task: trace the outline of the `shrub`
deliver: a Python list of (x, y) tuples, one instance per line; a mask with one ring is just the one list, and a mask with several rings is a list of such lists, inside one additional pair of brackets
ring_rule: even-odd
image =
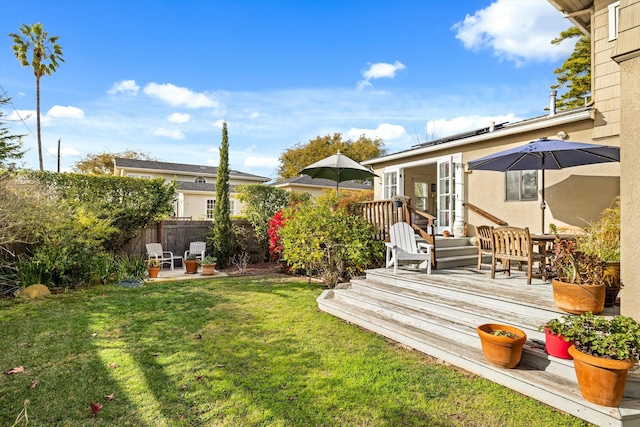
[(319, 274), (325, 281), (329, 287), (334, 287), (339, 281), (347, 281), (352, 277), (362, 274), (365, 269), (380, 264), (384, 247), (383, 243), (373, 239), (375, 230), (362, 216), (349, 213), (348, 206), (340, 206), (333, 212), (332, 208), (336, 203), (335, 198), (328, 197), (318, 199), (316, 204), (306, 203), (299, 204), (293, 209), (289, 208), (284, 212), (288, 219), (279, 232), (282, 242), (282, 259), (294, 270), (305, 271), (309, 274)]

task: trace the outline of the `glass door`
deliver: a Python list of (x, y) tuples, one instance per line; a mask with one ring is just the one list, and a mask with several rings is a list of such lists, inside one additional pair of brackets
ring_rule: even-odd
[(455, 180), (453, 170), (453, 163), (451, 157), (443, 160), (438, 161), (437, 203), (437, 233), (441, 233), (445, 228), (452, 232), (453, 220), (455, 217), (455, 205), (453, 202), (453, 193), (455, 186)]

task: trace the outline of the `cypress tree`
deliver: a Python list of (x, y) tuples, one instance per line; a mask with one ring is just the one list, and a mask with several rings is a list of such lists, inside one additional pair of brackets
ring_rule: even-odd
[(229, 187), (229, 149), (227, 127), (227, 123), (223, 121), (222, 137), (222, 141), (220, 149), (220, 159), (216, 181), (216, 196), (214, 210), (214, 223), (211, 234), (211, 245), (213, 249), (213, 253), (217, 258), (217, 263), (222, 267), (226, 267), (232, 254), (233, 248), (233, 230), (230, 216)]

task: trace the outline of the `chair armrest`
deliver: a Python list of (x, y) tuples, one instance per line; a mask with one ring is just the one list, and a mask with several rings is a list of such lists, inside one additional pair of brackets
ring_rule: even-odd
[(419, 251), (422, 250), (426, 250), (425, 252), (429, 253), (433, 250), (434, 246), (434, 245), (426, 243), (417, 243), (417, 247)]
[(187, 250), (184, 252), (184, 259), (187, 259), (188, 256), (190, 252), (191, 251)]
[(397, 248), (397, 245), (395, 245), (389, 242), (384, 242), (386, 247), (390, 249), (392, 249)]
[(148, 254), (148, 258), (155, 258), (155, 259), (159, 258), (159, 255), (157, 253), (153, 253), (153, 252)]

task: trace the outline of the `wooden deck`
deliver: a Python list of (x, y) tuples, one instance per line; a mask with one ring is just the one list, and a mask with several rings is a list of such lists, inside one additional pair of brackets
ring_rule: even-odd
[[(366, 276), (325, 291), (317, 300), (320, 309), (346, 321), (360, 326), (512, 389), (555, 408), (600, 426), (640, 426), (640, 370), (637, 365), (629, 374), (624, 399), (619, 408), (610, 408), (590, 403), (581, 397), (576, 381), (573, 362), (548, 356), (544, 350), (544, 335), (536, 329), (547, 320), (567, 314), (554, 307), (551, 283), (534, 278), (531, 285), (526, 285), (526, 272), (512, 271), (511, 276), (499, 274), (492, 281), (489, 270), (479, 271), (471, 267), (434, 270), (432, 275), (401, 268), (395, 276), (392, 269), (378, 269), (366, 271)], [(528, 338), (520, 364), (515, 369), (502, 369), (488, 364), (484, 358), (476, 331), (478, 325), (489, 322), (513, 325), (525, 331)], [(604, 315), (619, 315), (619, 307), (605, 308)]]

